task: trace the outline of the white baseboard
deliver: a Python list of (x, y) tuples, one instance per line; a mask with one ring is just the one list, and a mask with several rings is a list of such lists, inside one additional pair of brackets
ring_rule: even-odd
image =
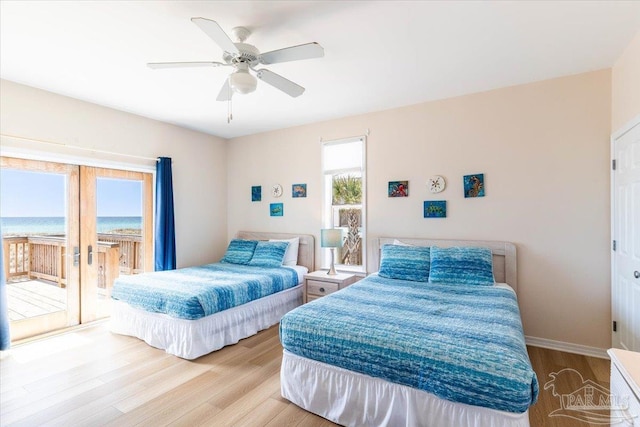
[(541, 338), (528, 336), (525, 336), (525, 340), (527, 345), (561, 351), (605, 359), (609, 359), (605, 349), (564, 342)]

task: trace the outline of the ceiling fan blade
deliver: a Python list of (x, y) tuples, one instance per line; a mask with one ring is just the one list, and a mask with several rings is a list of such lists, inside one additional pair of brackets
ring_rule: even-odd
[(147, 66), (153, 69), (176, 68), (202, 67), (216, 67), (226, 65), (219, 62), (213, 62), (170, 62), (152, 63), (148, 63)]
[(216, 21), (210, 20), (205, 18), (197, 17), (190, 20), (198, 25), (202, 31), (203, 31), (226, 52), (235, 54), (239, 54), (239, 51), (233, 42)]
[(299, 60), (323, 57), (324, 55), (324, 48), (315, 42), (286, 48), (260, 54), (260, 62), (263, 64), (271, 64)]
[(232, 98), (233, 92), (230, 86), (229, 82), (229, 78), (227, 78), (224, 83), (216, 99), (218, 101), (228, 101)]
[(264, 81), (269, 84), (278, 89), (293, 97), (297, 97), (301, 95), (306, 89), (289, 80), (277, 74), (265, 69), (257, 70), (257, 78)]

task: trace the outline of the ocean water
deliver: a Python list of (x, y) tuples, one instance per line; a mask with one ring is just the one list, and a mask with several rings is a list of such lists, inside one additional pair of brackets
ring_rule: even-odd
[[(65, 217), (1, 217), (0, 224), (3, 236), (14, 235), (32, 235), (61, 234), (65, 233)], [(97, 231), (100, 233), (108, 233), (123, 229), (128, 229), (141, 230), (142, 226), (142, 217), (97, 217)]]

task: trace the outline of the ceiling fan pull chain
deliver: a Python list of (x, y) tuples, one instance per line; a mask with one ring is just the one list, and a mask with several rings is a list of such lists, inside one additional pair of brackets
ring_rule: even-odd
[(233, 119), (231, 109), (231, 101), (228, 101), (228, 108), (227, 123), (229, 124), (232, 120)]
[(229, 79), (227, 81), (229, 85), (228, 91), (229, 89), (228, 105), (228, 113), (227, 122), (229, 125), (231, 120), (232, 121), (233, 120), (232, 111), (232, 102), (231, 89)]

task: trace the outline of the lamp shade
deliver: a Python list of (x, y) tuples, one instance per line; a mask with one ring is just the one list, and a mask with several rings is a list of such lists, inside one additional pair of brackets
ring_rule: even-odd
[(341, 247), (343, 243), (342, 233), (342, 229), (321, 229), (321, 247), (330, 248)]
[(255, 91), (257, 86), (257, 79), (246, 70), (240, 69), (230, 75), (230, 85), (233, 90), (237, 93), (242, 94), (246, 94)]

